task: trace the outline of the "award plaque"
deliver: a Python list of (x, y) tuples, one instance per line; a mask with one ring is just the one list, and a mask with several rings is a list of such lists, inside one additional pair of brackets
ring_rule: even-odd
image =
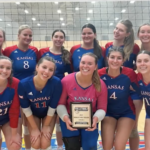
[(92, 114), (93, 116), (92, 109), (92, 102), (71, 102), (70, 105), (70, 110), (72, 125), (73, 128), (91, 128), (92, 126)]

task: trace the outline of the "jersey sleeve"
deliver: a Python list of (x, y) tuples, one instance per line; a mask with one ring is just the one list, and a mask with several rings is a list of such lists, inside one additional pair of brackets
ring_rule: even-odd
[(10, 126), (12, 128), (17, 128), (18, 126), (18, 120), (19, 116), (20, 106), (18, 95), (18, 91), (16, 90), (18, 90), (18, 86), (19, 80), (17, 80), (17, 83), (15, 87), (15, 93), (14, 97), (12, 101), (12, 103), (10, 107), (9, 112)]
[(29, 46), (29, 48), (30, 48), (35, 52), (36, 56), (36, 62), (38, 62), (38, 52), (39, 52), (37, 48), (33, 46)]
[(103, 109), (106, 113), (107, 107), (107, 99), (108, 95), (107, 88), (104, 82), (104, 80), (103, 82), (100, 78), (101, 86), (101, 91), (97, 93), (98, 98), (97, 101), (97, 110), (99, 109)]
[(10, 55), (12, 51), (11, 52), (10, 47), (6, 47), (3, 51), (3, 55), (6, 55), (4, 56), (10, 57)]
[(60, 98), (62, 91), (62, 85), (60, 80), (58, 80), (56, 84), (55, 82), (55, 86), (54, 90), (50, 103), (50, 107), (56, 109), (57, 106), (60, 99)]
[(30, 105), (30, 103), (26, 95), (27, 95), (26, 90), (25, 92), (25, 88), (22, 83), (23, 82), (19, 82), (18, 89), (18, 93), (21, 107), (24, 108), (28, 108)]
[(66, 82), (65, 81), (66, 77), (65, 77), (61, 80), (62, 86), (62, 92), (58, 105), (65, 105), (66, 107), (67, 102), (67, 98), (68, 94), (67, 91)]

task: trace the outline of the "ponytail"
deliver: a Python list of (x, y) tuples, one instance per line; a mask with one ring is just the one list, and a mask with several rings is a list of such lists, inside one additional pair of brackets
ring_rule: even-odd
[(99, 59), (102, 55), (102, 48), (100, 47), (98, 42), (97, 39), (94, 38), (94, 42), (93, 40), (94, 44), (94, 53), (98, 58)]
[(71, 64), (70, 59), (70, 52), (64, 48), (64, 46), (61, 47), (62, 55), (62, 59), (65, 64)]

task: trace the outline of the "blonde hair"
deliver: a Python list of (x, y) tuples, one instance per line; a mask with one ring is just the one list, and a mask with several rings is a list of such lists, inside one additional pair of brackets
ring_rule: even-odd
[(124, 39), (124, 48), (123, 49), (125, 53), (125, 60), (127, 60), (128, 59), (129, 61), (130, 55), (133, 51), (134, 41), (134, 35), (133, 26), (130, 20), (126, 19), (128, 20), (122, 20), (118, 22), (122, 24), (127, 28), (127, 31), (125, 32), (130, 33), (129, 36)]
[[(99, 93), (101, 89), (101, 87), (100, 78), (98, 74), (98, 69), (96, 69), (93, 73), (92, 78), (92, 82), (95, 88)], [(93, 57), (95, 60), (95, 62), (96, 66), (98, 62), (98, 58), (95, 54), (91, 53), (86, 53), (82, 55), (82, 57), (86, 55)]]
[(30, 26), (28, 25), (21, 25), (18, 30), (18, 36), (24, 29), (28, 29), (32, 30)]

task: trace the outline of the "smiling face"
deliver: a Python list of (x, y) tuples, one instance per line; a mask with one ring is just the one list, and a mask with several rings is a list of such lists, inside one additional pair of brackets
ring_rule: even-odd
[(10, 60), (6, 59), (0, 59), (0, 80), (5, 80), (9, 78), (11, 74), (12, 68), (12, 64)]
[(85, 56), (82, 56), (80, 63), (80, 66), (79, 66), (81, 74), (84, 75), (91, 75), (89, 76), (93, 75), (93, 73), (97, 68), (97, 64), (95, 64), (95, 58), (91, 56), (87, 55), (83, 55)]
[(52, 38), (53, 44), (55, 47), (61, 47), (63, 44), (65, 40), (65, 35), (60, 31), (56, 31), (58, 32), (55, 32)]
[(85, 27), (87, 28), (83, 28), (82, 33), (82, 39), (85, 44), (89, 44), (93, 43), (94, 39), (95, 37), (96, 39), (96, 35), (91, 28)]
[(138, 36), (142, 43), (150, 43), (150, 26), (148, 25), (144, 25), (140, 27), (138, 34)]
[(150, 55), (142, 53), (138, 55), (137, 57), (136, 64), (138, 73), (139, 72), (144, 75), (144, 74), (148, 74), (146, 73), (150, 74)]
[(121, 23), (118, 23), (115, 28), (114, 31), (114, 40), (124, 40), (128, 35), (129, 37), (129, 33), (127, 33), (127, 29), (126, 26)]
[(20, 32), (18, 35), (18, 39), (21, 44), (25, 45), (29, 45), (31, 43), (32, 39), (32, 30), (28, 28), (27, 28), (25, 29), (24, 29), (21, 31)]
[(41, 64), (40, 62), (40, 64), (36, 66), (36, 69), (37, 75), (41, 80), (46, 81), (52, 77), (54, 73), (55, 69), (55, 65), (52, 61), (44, 60), (43, 60)]
[(109, 68), (116, 70), (121, 68), (120, 67), (123, 65), (124, 60), (122, 55), (121, 52), (117, 51), (112, 51), (109, 55), (107, 59), (108, 60), (108, 64)]

